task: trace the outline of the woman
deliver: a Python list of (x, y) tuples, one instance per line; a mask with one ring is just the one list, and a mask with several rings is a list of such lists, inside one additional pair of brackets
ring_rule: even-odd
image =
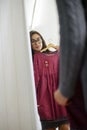
[[(46, 130), (55, 130), (57, 126), (58, 128), (59, 126), (59, 130), (69, 130), (69, 125), (67, 117), (67, 113), (65, 107), (62, 107), (56, 103), (54, 99), (54, 95), (53, 95), (55, 90), (57, 89), (58, 85), (58, 81), (59, 61), (59, 57), (58, 46), (52, 45), (54, 44), (49, 44), (47, 48), (45, 41), (41, 35), (41, 34), (36, 31), (31, 31), (30, 34), (31, 45), (33, 57), (34, 72), (35, 82), (36, 89), (37, 101), (38, 110), (40, 117), (42, 125), (42, 128)], [(54, 52), (49, 51), (48, 48), (48, 47), (52, 47), (56, 49), (58, 50)]]

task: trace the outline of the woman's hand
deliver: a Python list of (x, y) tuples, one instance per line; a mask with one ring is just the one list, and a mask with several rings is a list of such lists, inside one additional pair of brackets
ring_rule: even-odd
[(47, 47), (50, 48), (51, 47), (57, 50), (59, 49), (59, 46), (51, 43), (49, 43)]

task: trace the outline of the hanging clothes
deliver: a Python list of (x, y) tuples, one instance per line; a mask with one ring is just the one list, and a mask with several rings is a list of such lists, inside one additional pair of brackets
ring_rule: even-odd
[(65, 107), (58, 105), (55, 101), (54, 96), (54, 92), (57, 88), (58, 90), (59, 78), (59, 55), (58, 51), (54, 52), (48, 54), (39, 52), (35, 54), (34, 55), (33, 59), (34, 65), (34, 74), (36, 90), (37, 100), (37, 104), (38, 110), (40, 117), (41, 120), (60, 120), (65, 118), (63, 117), (67, 117), (67, 113)]

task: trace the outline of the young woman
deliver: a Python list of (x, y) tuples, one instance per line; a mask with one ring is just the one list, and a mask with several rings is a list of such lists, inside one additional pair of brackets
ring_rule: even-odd
[[(42, 125), (43, 130), (55, 130), (57, 126), (58, 128), (59, 126), (59, 130), (69, 130), (69, 123), (67, 117), (67, 113), (65, 107), (63, 107), (57, 104), (54, 99), (54, 92), (58, 87), (58, 80), (59, 62), (59, 57), (58, 46), (56, 46), (52, 44), (49, 44), (47, 47), (45, 41), (41, 35), (41, 34), (36, 31), (31, 31), (30, 34), (31, 45), (33, 58), (34, 72), (35, 84), (36, 88), (37, 102), (38, 111)], [(56, 51), (54, 52), (49, 51), (48, 48), (48, 47), (52, 47), (56, 49)]]

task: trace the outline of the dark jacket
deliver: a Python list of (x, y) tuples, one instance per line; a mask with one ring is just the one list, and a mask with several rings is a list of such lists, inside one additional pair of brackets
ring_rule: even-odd
[(57, 5), (59, 14), (60, 30), (60, 83), (59, 88), (62, 94), (67, 97), (70, 98), (74, 95), (76, 88), (77, 81), (79, 76), (81, 77), (82, 87), (83, 94), (85, 103), (85, 108), (87, 112), (87, 34), (86, 30), (87, 24), (87, 0), (56, 0)]

